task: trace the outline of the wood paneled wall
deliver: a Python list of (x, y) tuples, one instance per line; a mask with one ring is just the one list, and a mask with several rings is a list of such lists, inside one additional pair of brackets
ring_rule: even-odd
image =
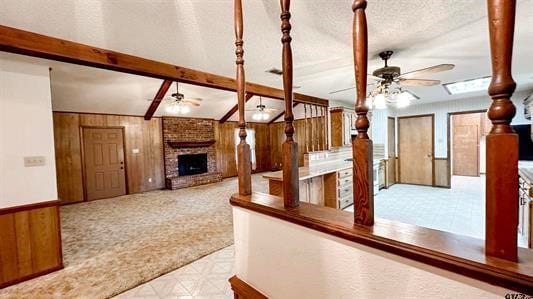
[[(295, 129), (295, 133), (294, 135), (295, 139), (298, 144), (298, 162), (299, 166), (304, 166), (304, 155), (307, 151), (306, 146), (306, 142), (309, 150), (312, 151), (312, 142), (314, 142), (314, 151), (324, 150), (324, 140), (325, 136), (324, 121), (322, 118), (308, 118), (307, 129), (307, 137), (305, 136), (306, 132), (306, 125), (304, 119), (295, 120), (293, 124)], [(285, 126), (285, 122), (277, 122), (270, 124), (271, 164), (271, 169), (281, 169), (282, 154), (281, 153), (282, 144), (285, 138), (284, 130)], [(311, 121), (313, 121), (313, 126), (315, 130), (313, 137), (311, 130)]]
[(63, 268), (58, 205), (58, 201), (48, 202), (4, 209), (0, 210), (0, 288), (34, 277)]
[[(237, 176), (237, 172), (235, 156), (235, 130), (237, 127), (237, 122), (225, 122), (221, 124), (216, 121), (215, 124), (215, 132), (217, 159), (217, 168), (224, 178), (229, 177)], [(271, 148), (270, 143), (270, 134), (269, 125), (265, 123), (247, 123), (247, 128), (255, 130), (256, 142), (255, 150), (256, 152), (256, 168), (253, 172), (271, 171), (271, 161), (270, 152)]]
[(434, 161), (435, 182), (435, 186), (441, 187), (445, 187), (449, 188), (451, 187), (450, 176), (450, 169), (449, 164), (450, 166), (449, 159), (447, 158), (435, 158)]
[[(70, 203), (84, 201), (82, 164), (83, 165), (80, 128), (84, 126), (103, 127), (124, 127), (125, 137), (126, 176), (129, 194), (164, 188), (164, 177), (162, 131), (161, 118), (152, 118), (149, 122), (138, 116), (131, 116), (96, 114), (53, 112), (56, 159), (58, 194), (61, 203)], [(133, 149), (138, 149), (138, 153), (134, 153)]]

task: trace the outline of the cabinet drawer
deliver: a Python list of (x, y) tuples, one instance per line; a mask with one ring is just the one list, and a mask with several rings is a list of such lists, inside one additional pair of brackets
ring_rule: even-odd
[(338, 201), (338, 205), (339, 209), (343, 209), (353, 204), (353, 200), (352, 196), (347, 196), (347, 197), (339, 199)]
[(353, 196), (352, 191), (352, 185), (350, 185), (343, 188), (339, 188), (337, 192), (338, 194), (338, 198), (344, 198), (348, 196)]
[(337, 185), (339, 188), (343, 188), (352, 185), (353, 179), (351, 176), (346, 176), (348, 177), (341, 178), (337, 180)]
[(349, 169), (345, 169), (340, 171), (338, 171), (338, 178), (341, 179), (347, 177), (351, 177), (352, 175), (352, 170), (350, 167)]

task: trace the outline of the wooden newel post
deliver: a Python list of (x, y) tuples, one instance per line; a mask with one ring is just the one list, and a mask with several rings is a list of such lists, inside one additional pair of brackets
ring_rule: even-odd
[(245, 109), (245, 84), (244, 63), (243, 54), (244, 56), (243, 43), (243, 22), (242, 5), (241, 0), (234, 0), (234, 15), (236, 44), (236, 78), (238, 103), (239, 119), (238, 123), (240, 142), (237, 147), (238, 159), (238, 175), (239, 195), (251, 195), (251, 168), (250, 147), (246, 142), (247, 133), (246, 132)]
[(284, 205), (287, 207), (295, 207), (299, 205), (299, 189), (298, 166), (298, 148), (297, 143), (293, 140), (294, 130), (293, 122), (294, 118), (292, 109), (293, 107), (293, 68), (290, 29), (291, 31), (290, 16), (290, 0), (280, 0), (281, 10), (281, 30), (283, 34), (281, 40), (283, 45), (282, 56), (283, 78), (285, 109), (285, 132), (286, 138), (282, 146), (283, 191)]
[(516, 87), (511, 73), (513, 41), (516, 4), (515, 0), (488, 0), (488, 12), (492, 68), (492, 80), (488, 91), (493, 101), (488, 111), (488, 115), (493, 125), (491, 132), (486, 138), (486, 233), (485, 250), (487, 255), (517, 262), (518, 193), (518, 137), (511, 128), (510, 123), (516, 112), (516, 108), (510, 99)]
[(368, 111), (368, 107), (366, 103), (367, 69), (368, 49), (367, 23), (365, 12), (367, 1), (363, 0), (355, 0), (352, 5), (352, 9), (354, 13), (353, 30), (353, 46), (355, 73), (355, 78), (357, 89), (357, 96), (355, 110), (357, 115), (356, 126), (358, 133), (356, 137), (352, 139), (353, 163), (354, 180), (353, 181), (354, 203), (354, 223), (369, 226), (374, 224), (373, 180), (373, 145), (367, 133), (370, 125), (367, 115)]

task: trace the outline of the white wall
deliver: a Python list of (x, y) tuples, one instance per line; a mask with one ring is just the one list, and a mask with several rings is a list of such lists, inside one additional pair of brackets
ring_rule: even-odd
[[(397, 117), (424, 114), (435, 114), (435, 157), (439, 158), (443, 158), (447, 157), (447, 150), (448, 146), (447, 141), (447, 114), (451, 112), (472, 111), (486, 109), (490, 106), (491, 101), (488, 96), (481, 96), (472, 98), (424, 104), (412, 105), (402, 109), (396, 109), (395, 113)], [(517, 110), (516, 116), (513, 120), (512, 124), (528, 124), (532, 122), (525, 119), (523, 112), (524, 106), (523, 101), (532, 91), (523, 91), (515, 93), (512, 98)]]
[(236, 260), (236, 276), (271, 298), (412, 298), (502, 298), (511, 291), (378, 250), (318, 232), (274, 218), (239, 208), (233, 208)]
[[(47, 66), (0, 60), (0, 208), (3, 208), (57, 199), (53, 128), (49, 71)], [(45, 156), (45, 166), (24, 167), (24, 159), (28, 156)]]

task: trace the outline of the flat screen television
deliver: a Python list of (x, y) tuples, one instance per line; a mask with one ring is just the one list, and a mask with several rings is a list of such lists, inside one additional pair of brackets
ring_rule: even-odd
[(531, 125), (513, 125), (512, 127), (519, 136), (519, 160), (528, 160), (533, 161), (533, 144), (531, 132)]

